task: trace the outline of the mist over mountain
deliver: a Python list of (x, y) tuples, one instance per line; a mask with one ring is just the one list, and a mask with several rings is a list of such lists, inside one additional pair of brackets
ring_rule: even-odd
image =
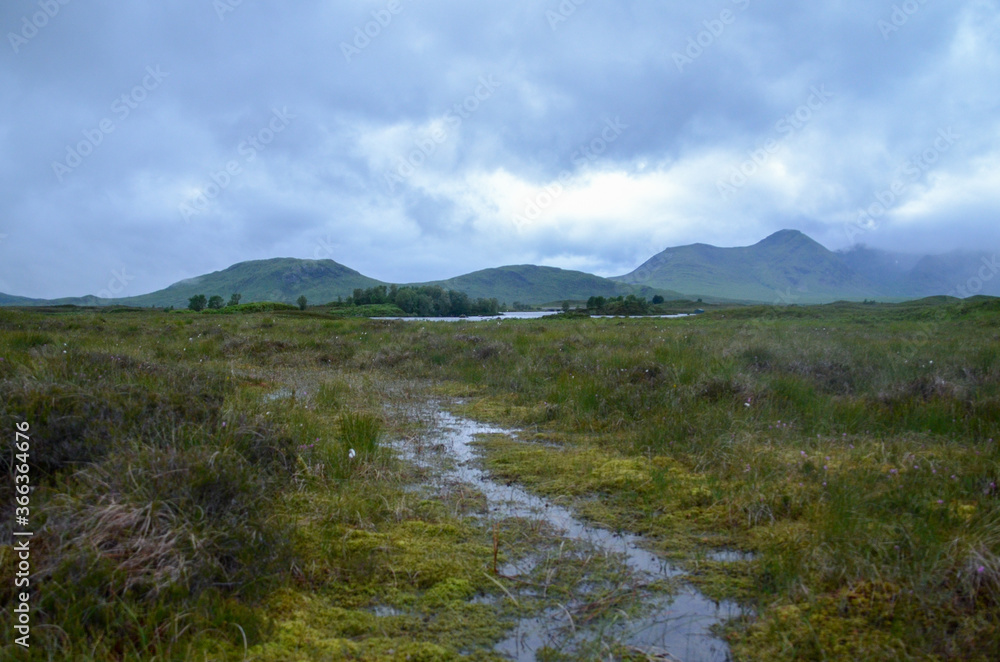
[(749, 247), (721, 248), (700, 244), (669, 248), (657, 254), (632, 272), (614, 279), (624, 282), (674, 290), (689, 296), (699, 295), (768, 303), (825, 303), (837, 300), (862, 300), (867, 299), (904, 300), (936, 295), (969, 296), (980, 294), (1000, 296), (1000, 279), (997, 275), (996, 253), (976, 252), (954, 252), (943, 255), (916, 256), (856, 246), (841, 252), (830, 251), (798, 230), (782, 230)]

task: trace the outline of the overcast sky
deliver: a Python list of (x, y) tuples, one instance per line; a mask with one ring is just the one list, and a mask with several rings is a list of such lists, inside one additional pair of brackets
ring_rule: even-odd
[(845, 0), (821, 3), (757, 0), (672, 1), (520, 0), (457, 2), (403, 0), (341, 1), (190, 0), (154, 1), (6, 0), (0, 6), (0, 154), (0, 292), (38, 297), (74, 296), (110, 290), (123, 296), (141, 294), (239, 261), (272, 257), (330, 258), (386, 282), (424, 281), (506, 264), (536, 263), (618, 276), (667, 246), (701, 242), (724, 246), (749, 245), (782, 228), (797, 228), (834, 250), (856, 243), (917, 253), (1000, 246), (1000, 8), (997, 0)]

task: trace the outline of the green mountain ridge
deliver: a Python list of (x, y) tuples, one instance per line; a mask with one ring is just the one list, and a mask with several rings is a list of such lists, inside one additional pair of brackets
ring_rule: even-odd
[[(92, 296), (51, 300), (26, 298), (0, 294), (0, 305), (25, 306), (54, 305), (164, 307), (186, 307), (190, 297), (200, 294), (221, 296), (227, 300), (232, 293), (241, 293), (241, 302), (270, 301), (292, 303), (303, 294), (311, 303), (324, 303), (351, 296), (354, 290), (389, 284), (366, 276), (332, 260), (307, 260), (292, 258), (275, 258), (237, 263), (223, 270), (180, 281), (156, 292), (117, 299), (102, 299)], [(656, 294), (678, 298), (679, 294), (642, 286), (632, 286), (583, 272), (531, 265), (516, 265), (483, 270), (449, 279), (411, 285), (434, 285), (464, 292), (472, 298), (495, 298), (502, 302), (536, 305), (565, 300), (585, 300), (591, 296), (614, 296), (632, 294), (651, 297)]]
[[(502, 302), (538, 305), (562, 301), (633, 294), (650, 298), (658, 293), (668, 299), (703, 298), (707, 301), (735, 301), (776, 304), (810, 304), (871, 299), (904, 300), (940, 295), (1000, 295), (1000, 280), (997, 276), (996, 254), (966, 253), (920, 256), (899, 254), (858, 246), (839, 252), (831, 251), (797, 230), (782, 230), (749, 247), (724, 248), (698, 244), (669, 248), (655, 255), (630, 273), (608, 279), (579, 271), (532, 265), (514, 265), (485, 269), (447, 279), (413, 285), (433, 285), (464, 292), (472, 298), (495, 298)], [(76, 305), (89, 306), (186, 307), (190, 297), (198, 294), (228, 296), (240, 292), (243, 302), (272, 301), (291, 303), (303, 295), (314, 305), (348, 297), (356, 290), (387, 284), (334, 261), (291, 258), (275, 258), (237, 263), (225, 269), (180, 281), (156, 292), (117, 299), (101, 299), (92, 295), (48, 300), (29, 298), (0, 293), (0, 306)]]
[[(782, 230), (749, 247), (722, 248), (701, 244), (669, 248), (654, 256), (631, 273), (612, 278), (625, 283), (675, 290), (687, 296), (708, 296), (764, 303), (789, 304), (810, 304), (871, 299), (906, 300), (945, 294), (962, 294), (962, 285), (976, 276), (981, 266), (995, 264), (995, 257), (984, 253), (954, 253), (943, 255), (916, 256), (876, 250), (860, 246), (839, 252), (831, 251), (798, 230)], [(967, 294), (1000, 295), (1000, 278), (983, 279), (980, 289), (965, 288)]]
[(592, 296), (612, 297), (622, 295), (635, 294), (649, 298), (659, 293), (666, 298), (682, 298), (679, 293), (659, 290), (648, 286), (634, 286), (583, 272), (536, 265), (513, 265), (481, 270), (446, 280), (421, 283), (464, 292), (472, 298), (496, 298), (500, 301), (510, 303), (518, 302), (535, 305), (565, 300), (585, 300)]
[(115, 303), (138, 306), (186, 306), (190, 297), (200, 294), (223, 296), (227, 300), (232, 293), (241, 293), (243, 303), (262, 301), (292, 302), (303, 294), (313, 303), (326, 302), (350, 295), (355, 288), (366, 288), (384, 284), (332, 260), (311, 260), (292, 258), (274, 258), (237, 263), (223, 270), (181, 281), (159, 291), (144, 295), (115, 300)]
[(675, 290), (688, 295), (703, 295), (766, 303), (825, 303), (839, 299), (852, 300), (875, 296), (877, 291), (832, 252), (802, 233), (794, 230), (783, 230), (749, 247), (723, 248), (702, 244), (669, 248), (656, 255), (632, 272), (614, 279), (623, 282)]

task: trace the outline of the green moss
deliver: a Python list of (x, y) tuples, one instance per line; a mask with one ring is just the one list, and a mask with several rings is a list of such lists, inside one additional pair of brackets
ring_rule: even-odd
[(606, 461), (595, 467), (592, 471), (595, 481), (595, 488), (605, 490), (634, 488), (650, 479), (647, 463), (639, 459), (631, 458), (614, 458)]
[(470, 599), (476, 592), (475, 588), (467, 579), (449, 578), (434, 585), (420, 598), (421, 607), (432, 609), (442, 608), (455, 602), (460, 602)]
[(705, 596), (715, 600), (736, 600), (744, 603), (753, 601), (757, 597), (759, 589), (759, 567), (756, 563), (744, 561), (729, 562), (700, 560), (695, 562), (688, 561), (684, 566), (688, 573), (687, 580), (698, 588)]
[[(36, 588), (44, 617), (34, 658), (100, 660), (145, 655), (162, 659), (242, 659), (241, 623), (253, 647), (271, 635), (254, 624), (255, 597), (279, 586), (324, 597), (322, 603), (291, 602), (273, 613), (276, 636), (283, 622), (330, 657), (390, 659), (409, 644), (437, 646), (452, 654), (484, 654), (515, 605), (488, 577), (494, 559), (491, 527), (463, 517), (484, 514), (481, 495), (410, 488), (428, 474), (382, 458), (334, 476), (302, 446), (337, 446), (342, 415), (379, 416), (388, 440), (419, 434), (420, 422), (406, 412), (430, 395), (468, 398), (460, 411), (479, 420), (521, 427), (520, 443), (501, 436), (482, 439), (493, 474), (551, 497), (605, 526), (643, 533), (715, 597), (753, 597), (761, 619), (735, 628), (747, 657), (901, 657), (915, 659), (1000, 659), (997, 548), (1000, 395), (995, 302), (731, 309), (690, 320), (560, 320), (453, 326), (326, 319), (280, 313), (234, 315), (0, 310), (0, 423), (7, 427), (27, 416), (42, 444), (33, 447), (34, 508), (67, 545), (60, 553), (39, 544), (37, 562), (64, 565)], [(561, 549), (551, 531), (527, 521), (498, 522), (499, 562), (530, 558), (539, 565), (533, 588), (564, 600), (614, 577), (613, 563), (596, 570), (585, 549)], [(113, 527), (114, 517), (100, 516), (101, 499), (115, 497), (114, 513), (136, 513), (150, 504), (152, 540), (176, 541), (186, 582), (163, 587), (157, 600), (107, 595), (108, 580), (129, 581), (117, 549), (145, 549), (141, 527)], [(704, 550), (726, 545), (755, 552), (755, 562), (743, 567), (701, 561)], [(337, 613), (348, 629), (331, 635), (307, 615), (313, 611)], [(513, 582), (498, 578), (528, 614), (541, 603)], [(295, 653), (295, 636), (286, 636), (287, 659), (324, 658), (323, 653)], [(371, 619), (375, 605), (394, 605), (401, 613)], [(877, 608), (850, 607), (852, 590)], [(467, 582), (476, 602), (459, 599)], [(10, 560), (3, 558), (0, 574), (9, 578)], [(283, 389), (296, 397), (264, 399)], [(94, 479), (85, 493), (81, 468)]]
[(822, 596), (814, 602), (779, 606), (766, 610), (746, 634), (738, 638), (735, 647), (737, 654), (753, 659), (794, 660), (825, 660), (849, 662), (861, 659), (894, 660), (910, 659), (910, 655), (900, 635), (902, 629), (896, 624), (899, 595), (898, 587), (882, 584), (863, 583), (831, 595)]

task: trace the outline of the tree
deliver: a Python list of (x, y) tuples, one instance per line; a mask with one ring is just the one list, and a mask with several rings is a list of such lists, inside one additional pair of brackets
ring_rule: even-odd
[(205, 307), (207, 302), (206, 296), (203, 294), (199, 294), (189, 298), (188, 308), (193, 311), (198, 312), (202, 311)]
[(300, 295), (297, 300), (298, 305), (300, 310), (305, 310), (307, 306), (307, 299), (305, 295)]
[(233, 293), (227, 305), (228, 306), (238, 306), (241, 298), (241, 293)]
[(434, 312), (434, 301), (430, 295), (424, 292), (418, 295), (416, 305), (416, 312), (421, 316), (431, 316)]
[(652, 299), (652, 303), (655, 305), (664, 303), (664, 297), (660, 295), (654, 295)]
[(410, 313), (416, 312), (417, 304), (417, 295), (412, 288), (403, 288), (397, 291), (395, 298), (396, 305), (405, 312)]
[(217, 310), (223, 308), (224, 301), (222, 297), (218, 295), (214, 295), (209, 298), (207, 305), (209, 309)]
[(570, 308), (570, 302), (566, 300), (565, 299), (562, 303), (562, 311), (565, 312), (569, 312)]

